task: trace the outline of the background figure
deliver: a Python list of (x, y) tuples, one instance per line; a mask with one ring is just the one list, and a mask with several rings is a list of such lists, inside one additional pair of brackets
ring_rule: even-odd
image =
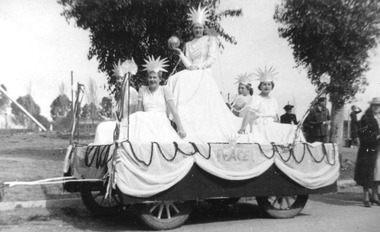
[(360, 108), (354, 105), (353, 104), (351, 108), (352, 112), (350, 114), (351, 123), (350, 126), (350, 132), (351, 142), (351, 146), (358, 146), (359, 144), (358, 129), (359, 131), (359, 123), (357, 119), (357, 114), (361, 113), (362, 111)]
[(315, 106), (311, 111), (308, 117), (308, 124), (312, 125), (311, 132), (311, 141), (309, 142), (317, 142), (315, 141), (326, 143), (328, 142), (328, 129), (330, 121), (330, 115), (329, 111), (326, 107), (326, 98), (324, 97), (320, 97), (322, 98), (319, 98)]
[(280, 122), (282, 123), (291, 124), (295, 125), (298, 124), (297, 119), (295, 114), (292, 114), (292, 108), (295, 106), (291, 105), (287, 104), (288, 105), (285, 105), (283, 109), (287, 112), (286, 113), (280, 116)]
[(370, 196), (369, 189), (372, 188), (372, 203), (376, 204), (380, 206), (378, 195), (379, 194), (378, 185), (380, 181), (380, 111), (380, 97), (371, 99), (373, 100), (370, 102), (370, 108), (367, 109), (361, 119), (360, 124), (359, 134), (360, 142), (355, 169), (354, 179), (357, 183), (357, 184), (362, 186), (364, 195), (363, 201), (365, 207), (370, 207)]
[(312, 129), (313, 127), (310, 122), (310, 114), (309, 114), (304, 121), (302, 126), (302, 130), (304, 135), (307, 142), (311, 143), (313, 140), (312, 133)]

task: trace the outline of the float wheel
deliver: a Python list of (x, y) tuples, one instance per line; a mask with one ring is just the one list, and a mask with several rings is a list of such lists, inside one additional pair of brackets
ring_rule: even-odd
[(256, 197), (256, 200), (261, 210), (268, 214), (270, 216), (276, 218), (290, 218), (294, 217), (301, 212), (305, 205), (308, 199), (308, 195), (294, 195), (290, 196), (272, 196)]
[(136, 210), (138, 215), (143, 222), (151, 228), (157, 230), (167, 230), (176, 228), (180, 226), (185, 223), (189, 216), (192, 210), (192, 202), (167, 201), (161, 201), (159, 202), (148, 203), (135, 205)]
[(110, 214), (119, 212), (123, 209), (123, 205), (122, 196), (117, 190), (112, 190), (112, 196), (107, 198), (105, 197), (106, 193), (106, 188), (107, 186), (102, 183), (95, 183), (83, 182), (80, 190), (81, 198), (83, 202), (86, 207), (91, 213), (98, 214)]

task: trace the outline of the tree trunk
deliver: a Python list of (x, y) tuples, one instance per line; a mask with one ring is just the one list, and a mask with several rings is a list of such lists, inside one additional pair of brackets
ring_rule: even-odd
[(342, 148), (344, 143), (343, 138), (344, 116), (344, 107), (338, 106), (336, 104), (332, 103), (331, 117), (330, 138), (330, 142), (335, 143), (338, 145), (339, 151)]

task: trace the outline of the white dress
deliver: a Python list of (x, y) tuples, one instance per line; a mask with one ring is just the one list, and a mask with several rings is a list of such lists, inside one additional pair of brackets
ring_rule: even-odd
[[(141, 143), (149, 142), (170, 143), (177, 141), (181, 141), (181, 139), (171, 125), (166, 113), (167, 109), (166, 105), (168, 101), (173, 99), (171, 92), (166, 86), (159, 86), (157, 90), (152, 93), (147, 86), (141, 86), (139, 92), (139, 100), (142, 100), (143, 108), (144, 111), (139, 111), (130, 115), (129, 120), (129, 132), (128, 127), (127, 118), (124, 118), (121, 123), (120, 132), (120, 138), (122, 141), (127, 140), (129, 134), (129, 141)], [(109, 144), (113, 143), (113, 132), (116, 125), (116, 121), (111, 121), (107, 122), (102, 122), (97, 126), (94, 144)]]
[(174, 102), (177, 107), (182, 124), (187, 134), (187, 140), (195, 142), (225, 142), (229, 138), (236, 137), (237, 132), (241, 125), (242, 119), (235, 116), (226, 105), (222, 97), (215, 81), (212, 76), (211, 66), (216, 59), (217, 45), (214, 37), (204, 36), (186, 43), (186, 57), (189, 63), (200, 68), (197, 70), (183, 70), (170, 77), (167, 84), (172, 91), (174, 98)]
[[(278, 104), (275, 98), (271, 97), (263, 97), (260, 95), (256, 96), (253, 96), (250, 102), (248, 103), (247, 108), (251, 111), (255, 112), (258, 117), (252, 123), (252, 130), (250, 134), (250, 142), (257, 142), (263, 144), (273, 143), (278, 144), (282, 144), (284, 145), (293, 143), (296, 136), (296, 130), (297, 126), (289, 124), (282, 124), (274, 121), (274, 119), (272, 116), (278, 115)], [(301, 133), (297, 133), (297, 141), (306, 141)]]
[(238, 110), (237, 110), (239, 113), (239, 117), (243, 118), (247, 115), (248, 111), (248, 108), (246, 107), (250, 101), (252, 97), (251, 95), (247, 95), (245, 96), (241, 94), (240, 94), (236, 96), (232, 104), (232, 109), (236, 106)]

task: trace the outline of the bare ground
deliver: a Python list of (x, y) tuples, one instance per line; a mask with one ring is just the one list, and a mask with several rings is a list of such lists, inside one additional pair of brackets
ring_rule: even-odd
[[(63, 163), (66, 150), (69, 144), (68, 139), (62, 139), (59, 135), (51, 133), (30, 133), (24, 134), (0, 136), (0, 182), (19, 181), (33, 181), (48, 178), (57, 177), (61, 177), (63, 173)], [(58, 184), (53, 185), (19, 186), (4, 189), (5, 194), (2, 201), (27, 201), (32, 200), (55, 199), (73, 197), (73, 194), (65, 193), (63, 190), (62, 185)], [(83, 143), (88, 143), (88, 141), (83, 141)]]

